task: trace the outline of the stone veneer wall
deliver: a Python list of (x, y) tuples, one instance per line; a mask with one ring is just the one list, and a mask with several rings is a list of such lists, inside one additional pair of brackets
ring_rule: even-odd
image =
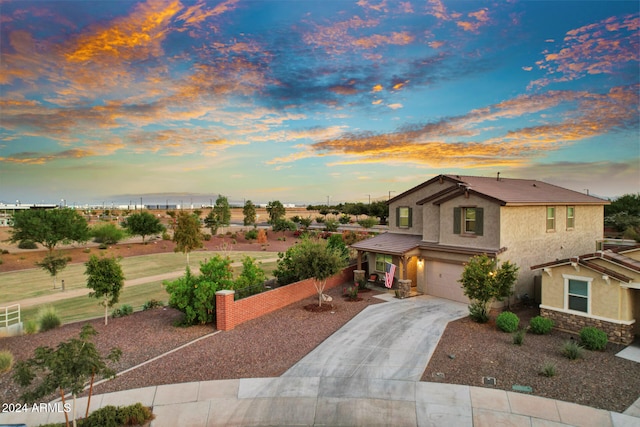
[(602, 320), (561, 312), (544, 308), (540, 308), (540, 312), (541, 316), (549, 318), (554, 321), (554, 327), (563, 330), (574, 333), (579, 333), (582, 328), (591, 326), (599, 328), (607, 333), (609, 342), (626, 345), (630, 344), (634, 339), (634, 324), (627, 325), (610, 322)]

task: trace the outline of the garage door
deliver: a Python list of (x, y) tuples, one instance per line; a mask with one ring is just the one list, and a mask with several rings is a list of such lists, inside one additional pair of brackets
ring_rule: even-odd
[(433, 261), (427, 261), (425, 264), (426, 270), (426, 294), (435, 296), (465, 303), (469, 303), (469, 299), (464, 294), (461, 285), (459, 281), (463, 271), (463, 266), (455, 264)]

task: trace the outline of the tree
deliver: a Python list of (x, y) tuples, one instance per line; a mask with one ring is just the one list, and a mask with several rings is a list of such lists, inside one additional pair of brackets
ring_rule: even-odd
[(17, 363), (14, 369), (14, 379), (22, 387), (30, 387), (34, 380), (38, 379), (39, 383), (34, 389), (28, 390), (21, 396), (26, 403), (32, 403), (52, 393), (57, 389), (59, 390), (65, 410), (65, 415), (67, 427), (69, 423), (64, 395), (66, 391), (70, 391), (73, 397), (72, 422), (76, 426), (76, 396), (83, 392), (87, 380), (91, 379), (91, 385), (87, 407), (88, 411), (90, 402), (94, 377), (112, 378), (116, 375), (114, 371), (108, 367), (106, 361), (117, 362), (121, 356), (121, 351), (116, 348), (112, 348), (106, 359), (102, 357), (91, 340), (97, 333), (89, 323), (82, 327), (79, 338), (73, 338), (68, 341), (62, 342), (55, 349), (48, 347), (38, 347), (34, 352), (34, 357)]
[(41, 262), (34, 263), (48, 272), (52, 276), (53, 280), (53, 289), (56, 289), (56, 281), (58, 273), (66, 267), (68, 262), (71, 261), (71, 257), (58, 254), (59, 255), (47, 254)]
[(127, 217), (124, 221), (122, 225), (125, 229), (127, 229), (130, 235), (140, 235), (144, 244), (145, 242), (145, 237), (151, 235), (161, 233), (166, 229), (161, 223), (159, 219), (149, 212), (141, 212), (139, 213), (135, 213)]
[(518, 267), (508, 261), (503, 263), (498, 267), (498, 259), (483, 254), (472, 257), (465, 266), (463, 272), (462, 277), (459, 281), (462, 285), (464, 293), (473, 302), (469, 307), (472, 318), (480, 323), (488, 321), (489, 304), (494, 300), (502, 301), (511, 295), (513, 286), (517, 278)]
[(14, 243), (24, 240), (29, 240), (41, 244), (48, 249), (49, 255), (53, 255), (54, 248), (60, 243), (67, 244), (71, 242), (86, 242), (89, 238), (89, 231), (86, 219), (73, 209), (67, 208), (61, 209), (32, 209), (16, 212), (13, 216), (13, 226), (10, 241)]
[(202, 235), (200, 231), (200, 223), (197, 217), (183, 211), (178, 214), (173, 240), (176, 243), (175, 252), (182, 252), (187, 255), (187, 266), (189, 263), (189, 253), (194, 249), (202, 247)]
[(93, 238), (95, 242), (100, 243), (107, 244), (117, 244), (118, 242), (126, 237), (126, 231), (118, 227), (112, 223), (103, 223), (105, 224), (96, 225), (90, 229), (90, 234)]
[(640, 193), (634, 194), (626, 194), (612, 201), (610, 205), (605, 206), (605, 223), (606, 225), (615, 227), (617, 231), (623, 233), (623, 237), (636, 240), (640, 243)]
[(86, 269), (85, 273), (88, 277), (87, 283), (87, 287), (93, 289), (93, 292), (89, 293), (89, 297), (94, 297), (98, 299), (102, 299), (101, 304), (105, 309), (105, 325), (107, 325), (108, 319), (108, 309), (118, 302), (121, 291), (124, 285), (124, 274), (117, 258), (102, 258), (92, 255), (87, 263), (85, 263)]
[(212, 323), (215, 319), (215, 291), (233, 288), (233, 273), (230, 259), (217, 256), (200, 263), (200, 276), (193, 276), (188, 265), (184, 276), (172, 282), (164, 282), (165, 288), (170, 295), (169, 305), (185, 313), (184, 325)]
[(244, 219), (243, 220), (243, 224), (246, 226), (251, 225), (255, 225), (256, 223), (256, 208), (254, 204), (253, 204), (251, 200), (247, 200), (244, 205), (243, 210)]
[(380, 220), (380, 224), (384, 225), (387, 221), (389, 214), (389, 209), (387, 203), (384, 201), (377, 201), (371, 203), (368, 207), (367, 215), (373, 217), (378, 217)]
[(280, 201), (276, 200), (274, 201), (270, 201), (267, 206), (266, 209), (269, 215), (268, 224), (274, 224), (279, 219), (285, 216), (286, 211), (283, 205)]
[(327, 241), (323, 240), (312, 240), (308, 238), (304, 238), (301, 242), (289, 248), (285, 254), (278, 254), (280, 259), (277, 267), (273, 274), (280, 281), (281, 277), (292, 282), (309, 278), (313, 278), (314, 285), (318, 294), (319, 307), (322, 305), (322, 297), (326, 284), (327, 279), (333, 275), (338, 273), (345, 267), (347, 263), (340, 251), (333, 248), (329, 247)]
[(245, 256), (242, 261), (243, 267), (241, 274), (237, 278), (235, 282), (234, 289), (240, 289), (245, 288), (250, 286), (254, 286), (263, 284), (266, 280), (266, 276), (264, 271), (257, 265), (254, 258), (247, 256)]
[(205, 225), (210, 228), (212, 234), (215, 235), (219, 227), (226, 226), (230, 224), (231, 215), (231, 211), (230, 206), (228, 202), (227, 197), (219, 195), (212, 209), (209, 213), (205, 219)]

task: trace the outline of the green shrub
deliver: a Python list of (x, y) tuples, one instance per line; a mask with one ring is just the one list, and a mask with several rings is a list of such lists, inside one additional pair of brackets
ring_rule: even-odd
[(208, 241), (210, 241), (212, 237), (212, 235), (208, 233), (204, 233), (203, 236), (203, 240)]
[(4, 249), (3, 248), (0, 252), (0, 253), (4, 255), (5, 254), (10, 254), (10, 252), (8, 250)]
[(29, 239), (24, 239), (19, 242), (18, 247), (20, 249), (37, 249), (37, 246), (35, 242)]
[(602, 330), (595, 327), (585, 327), (579, 332), (581, 344), (585, 347), (590, 350), (601, 350), (605, 349), (608, 339), (607, 334)]
[(522, 345), (525, 337), (526, 331), (525, 329), (521, 329), (513, 333), (513, 344), (516, 345)]
[(551, 319), (545, 317), (539, 316), (535, 316), (537, 317), (532, 318), (529, 324), (529, 328), (533, 334), (544, 335), (550, 332), (553, 327), (554, 323)]
[(247, 231), (244, 234), (245, 239), (248, 240), (256, 240), (258, 236), (258, 230), (254, 228), (254, 229)]
[(107, 405), (95, 411), (86, 418), (82, 424), (82, 427), (119, 427), (118, 418), (118, 408), (111, 405)]
[(24, 333), (28, 334), (29, 335), (34, 334), (37, 332), (37, 328), (38, 326), (36, 321), (32, 319), (31, 319), (24, 321)]
[(117, 420), (120, 425), (130, 426), (137, 425), (141, 425), (153, 418), (151, 411), (148, 407), (144, 406), (140, 403), (136, 403), (136, 404), (125, 407), (119, 407), (117, 410)]
[(0, 257), (0, 265), (4, 264), (3, 263), (3, 261)]
[(554, 363), (550, 362), (545, 362), (542, 366), (540, 372), (540, 374), (546, 377), (552, 377), (556, 375), (556, 366)]
[(164, 302), (153, 299), (151, 299), (143, 304), (142, 309), (144, 311), (155, 308), (164, 306)]
[(162, 232), (162, 240), (171, 240), (171, 237), (167, 231), (166, 230)]
[(325, 218), (322, 216), (316, 216), (317, 217), (315, 219), (316, 223), (320, 224), (325, 222)]
[(338, 231), (339, 223), (339, 222), (333, 219), (327, 219), (325, 222), (325, 230), (330, 232), (334, 232)]
[(12, 367), (14, 362), (14, 358), (11, 352), (4, 350), (5, 351), (0, 351), (0, 373), (8, 372)]
[(120, 306), (120, 307), (113, 310), (112, 315), (113, 318), (117, 318), (127, 316), (132, 314), (133, 312), (133, 308), (130, 304), (124, 304)]
[(509, 333), (514, 332), (518, 329), (519, 323), (519, 319), (516, 314), (511, 312), (506, 311), (499, 314), (496, 320), (496, 324), (499, 329), (504, 332), (508, 332)]
[(478, 323), (485, 323), (489, 321), (489, 316), (483, 304), (479, 302), (474, 302), (469, 305), (469, 312), (470, 318), (474, 321)]
[(575, 340), (567, 340), (563, 345), (561, 349), (562, 354), (570, 360), (574, 360), (583, 357), (583, 347), (578, 344)]
[(364, 218), (358, 221), (358, 224), (364, 228), (370, 228), (377, 224), (378, 224), (378, 219), (374, 217), (367, 217), (369, 218)]
[(55, 310), (52, 306), (49, 306), (39, 310), (37, 315), (38, 319), (39, 329), (42, 332), (57, 328), (61, 325), (61, 321), (57, 314)]
[(119, 227), (112, 223), (104, 223), (95, 226), (91, 228), (90, 232), (91, 238), (93, 236), (94, 242), (104, 244), (106, 249), (106, 245), (110, 245), (116, 244), (127, 236), (127, 231)]

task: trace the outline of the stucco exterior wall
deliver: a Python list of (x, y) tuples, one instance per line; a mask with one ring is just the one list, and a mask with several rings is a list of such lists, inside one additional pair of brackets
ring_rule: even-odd
[(515, 291), (516, 296), (525, 293), (533, 296), (533, 277), (537, 274), (528, 267), (557, 259), (563, 259), (596, 251), (596, 240), (603, 238), (603, 218), (604, 210), (603, 206), (575, 206), (575, 228), (568, 230), (566, 226), (566, 206), (556, 205), (556, 227), (554, 231), (546, 231), (546, 206), (501, 206), (500, 211), (500, 246), (507, 249), (498, 257), (503, 261), (507, 260), (518, 265), (520, 269)]
[[(389, 231), (395, 233), (418, 235), (423, 235), (423, 222), (422, 205), (417, 205), (416, 202), (425, 197), (421, 191), (417, 191), (393, 202), (389, 206)], [(412, 223), (411, 227), (397, 227), (397, 216), (396, 211), (398, 207), (408, 207), (412, 209)]]
[(578, 265), (579, 271), (569, 265), (551, 268), (551, 277), (546, 273), (542, 273), (542, 306), (554, 308), (565, 311), (564, 302), (564, 296), (565, 276), (591, 278), (590, 297), (591, 313), (577, 313), (581, 315), (621, 321), (630, 321), (634, 319), (634, 305), (633, 296), (629, 289), (623, 289), (618, 281), (610, 279), (609, 283), (602, 279), (602, 274)]
[[(501, 237), (500, 222), (500, 206), (496, 203), (474, 195), (471, 195), (467, 198), (461, 195), (440, 205), (440, 224), (439, 243), (445, 245), (462, 246), (470, 248), (487, 249), (499, 249)], [(454, 208), (469, 207), (483, 208), (484, 212), (483, 217), (483, 235), (474, 235), (454, 234)]]

